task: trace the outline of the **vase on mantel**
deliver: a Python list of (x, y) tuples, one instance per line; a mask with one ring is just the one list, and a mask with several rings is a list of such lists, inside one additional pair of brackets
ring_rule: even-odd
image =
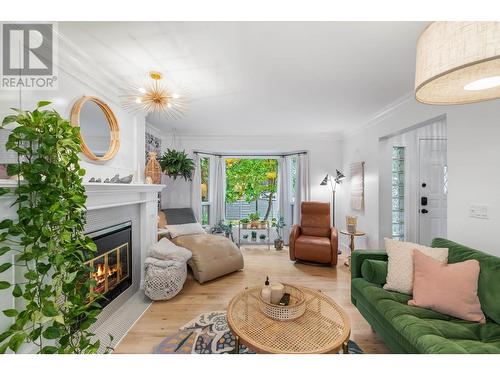
[(150, 180), (151, 179), (153, 184), (160, 184), (161, 180), (161, 167), (157, 159), (157, 153), (152, 151), (153, 152), (149, 152), (148, 156), (148, 160), (145, 167), (145, 177), (147, 181), (149, 176)]

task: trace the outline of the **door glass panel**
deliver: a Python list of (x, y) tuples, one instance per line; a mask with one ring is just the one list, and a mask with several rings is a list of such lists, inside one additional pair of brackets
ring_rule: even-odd
[(405, 240), (405, 228), (404, 219), (405, 215), (404, 208), (405, 174), (404, 170), (405, 158), (405, 147), (394, 146), (392, 150), (392, 238), (398, 240)]

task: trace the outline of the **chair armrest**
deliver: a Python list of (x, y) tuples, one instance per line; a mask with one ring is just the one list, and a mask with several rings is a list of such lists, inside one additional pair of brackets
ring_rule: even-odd
[(387, 261), (388, 257), (385, 250), (357, 250), (351, 253), (351, 279), (358, 278), (362, 277), (361, 272), (361, 267), (363, 262), (367, 259), (382, 260)]
[(291, 230), (289, 240), (289, 252), (290, 258), (291, 260), (295, 260), (295, 240), (300, 236), (301, 232), (301, 227), (298, 225), (294, 225)]
[(337, 264), (338, 260), (338, 233), (336, 228), (332, 226), (331, 230), (330, 239), (332, 255), (331, 258), (332, 258), (331, 265), (334, 266)]

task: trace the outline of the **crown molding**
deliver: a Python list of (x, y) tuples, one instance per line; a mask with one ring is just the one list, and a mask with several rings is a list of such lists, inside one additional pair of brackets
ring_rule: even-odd
[[(170, 132), (161, 132), (160, 130), (162, 136), (167, 137), (172, 137), (174, 136), (179, 139), (201, 139), (199, 138), (208, 139), (232, 139), (237, 138), (256, 139), (269, 138), (278, 140), (285, 138), (295, 138), (300, 137), (300, 139), (316, 140), (319, 138), (330, 141), (341, 140), (342, 138), (340, 133), (336, 132), (332, 132), (310, 133), (306, 134), (302, 133), (258, 133), (247, 134), (243, 133), (226, 133), (222, 134), (204, 133), (186, 133), (178, 132), (174, 133)], [(159, 131), (157, 127), (152, 127), (154, 130)]]
[(348, 138), (358, 134), (365, 130), (375, 126), (383, 121), (388, 118), (393, 111), (415, 99), (414, 93), (415, 92), (411, 91), (394, 101), (389, 104), (373, 114), (368, 120), (361, 125), (344, 131), (341, 134), (342, 139)]

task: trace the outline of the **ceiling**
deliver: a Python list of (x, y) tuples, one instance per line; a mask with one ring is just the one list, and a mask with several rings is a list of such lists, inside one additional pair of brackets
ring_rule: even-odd
[(58, 27), (62, 36), (93, 61), (110, 85), (140, 81), (151, 70), (159, 70), (176, 84), (187, 88), (191, 92), (188, 113), (183, 119), (174, 121), (155, 116), (148, 116), (148, 122), (161, 131), (194, 134), (262, 135), (271, 134), (336, 133), (349, 131), (364, 124), (376, 113), (413, 90), (416, 41), (428, 22), (90, 22), (61, 23)]

